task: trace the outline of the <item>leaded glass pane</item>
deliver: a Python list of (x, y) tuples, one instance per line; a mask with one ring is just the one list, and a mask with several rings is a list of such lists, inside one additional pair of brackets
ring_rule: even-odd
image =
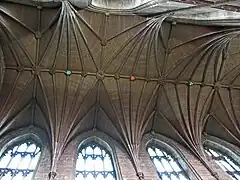
[(41, 154), (41, 149), (35, 143), (31, 141), (27, 141), (10, 147), (1, 155), (0, 160), (0, 180), (32, 180), (33, 176), (35, 170)]
[(157, 170), (160, 179), (165, 180), (189, 180), (185, 172), (176, 159), (175, 161), (173, 157), (173, 156), (167, 152), (162, 150), (157, 147), (153, 146), (149, 146), (147, 149), (148, 152)]
[(112, 158), (110, 154), (105, 148), (94, 142), (92, 142), (80, 148), (76, 165), (76, 180), (116, 180), (116, 173), (114, 169), (113, 164)]
[(240, 180), (240, 165), (230, 157), (225, 154), (224, 154), (220, 151), (216, 149), (211, 148), (206, 146), (204, 146), (205, 152), (214, 159), (217, 164), (226, 172), (230, 175), (232, 179), (236, 180)]

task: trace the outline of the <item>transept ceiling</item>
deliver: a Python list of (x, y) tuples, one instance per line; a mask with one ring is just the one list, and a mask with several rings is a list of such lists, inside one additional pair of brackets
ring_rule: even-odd
[(138, 152), (142, 138), (145, 133), (152, 132), (160, 133), (177, 141), (185, 146), (200, 158), (202, 137), (203, 133), (211, 134), (239, 146), (240, 132), (240, 27), (235, 26), (225, 27), (190, 24), (169, 20), (169, 13), (149, 17), (133, 15), (116, 14), (97, 12), (92, 9), (81, 9), (66, 1), (54, 7), (48, 7), (27, 5), (7, 2), (0, 2), (0, 90), (0, 136), (18, 128), (30, 126), (36, 126), (44, 130), (48, 135), (53, 154), (52, 160), (53, 164), (57, 162), (67, 144), (74, 138), (81, 133), (92, 130), (98, 130), (104, 132), (119, 142), (129, 155), (137, 171), (139, 171)]

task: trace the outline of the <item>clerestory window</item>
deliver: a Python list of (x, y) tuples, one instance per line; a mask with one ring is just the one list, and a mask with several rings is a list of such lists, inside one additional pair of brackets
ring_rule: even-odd
[(41, 148), (35, 142), (28, 140), (30, 141), (19, 142), (21, 143), (16, 143), (12, 146), (8, 147), (3, 153), (0, 158), (0, 180), (32, 180), (34, 175), (35, 170), (37, 166), (41, 153)]
[(147, 150), (151, 158), (151, 159), (155, 166), (160, 179), (163, 180), (189, 180), (189, 179), (186, 173), (182, 167), (181, 166), (177, 159), (174, 158), (174, 156), (172, 156), (172, 154), (154, 145), (151, 145), (147, 147)]
[(116, 180), (116, 172), (113, 164), (113, 160), (111, 155), (109, 151), (99, 144), (95, 142), (91, 142), (82, 146), (79, 150), (78, 157), (76, 165), (76, 180)]
[(215, 160), (215, 161), (223, 170), (229, 174), (232, 179), (236, 180), (240, 180), (240, 165), (232, 158), (226, 154), (222, 153), (221, 151), (216, 148), (213, 148), (205, 145), (204, 148), (206, 153)]

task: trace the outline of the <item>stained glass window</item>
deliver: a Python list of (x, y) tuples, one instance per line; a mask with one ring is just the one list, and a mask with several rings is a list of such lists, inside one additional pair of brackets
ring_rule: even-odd
[(169, 153), (168, 152), (153, 145), (152, 145), (148, 147), (147, 150), (157, 170), (157, 172), (161, 180), (189, 180), (185, 172), (177, 160)]
[(113, 161), (110, 153), (103, 147), (97, 143), (95, 142), (91, 142), (86, 145), (82, 146), (79, 150), (79, 152), (76, 167), (76, 180), (116, 180), (116, 173), (113, 165)]
[(3, 153), (0, 158), (0, 180), (32, 180), (33, 178), (34, 172), (38, 163), (41, 153), (41, 148), (38, 146), (32, 141), (25, 141), (25, 142), (17, 144), (6, 149)]
[(240, 165), (232, 158), (231, 157), (224, 154), (218, 150), (214, 148), (211, 148), (207, 146), (204, 146), (205, 152), (214, 159), (217, 164), (226, 172), (230, 175), (232, 179), (236, 180), (240, 180)]

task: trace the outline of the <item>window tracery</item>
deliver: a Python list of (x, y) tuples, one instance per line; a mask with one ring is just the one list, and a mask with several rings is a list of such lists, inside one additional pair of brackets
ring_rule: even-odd
[(37, 144), (32, 141), (28, 140), (30, 141), (25, 141), (20, 143), (16, 143), (12, 146), (8, 147), (3, 153), (0, 158), (0, 180), (30, 180), (33, 178), (35, 169), (36, 169), (41, 153), (41, 148)]
[(147, 147), (147, 150), (151, 158), (151, 159), (155, 166), (157, 170), (157, 172), (161, 180), (189, 180), (186, 173), (179, 163), (177, 159), (173, 157), (170, 153), (154, 145), (151, 145)]
[(102, 146), (95, 142), (90, 142), (83, 146), (79, 149), (78, 157), (76, 167), (76, 180), (116, 180), (116, 173), (114, 168), (113, 163), (112, 157), (109, 151), (108, 151)]
[(226, 154), (222, 153), (221, 151), (216, 148), (213, 148), (205, 145), (204, 148), (204, 149), (208, 156), (212, 157), (213, 159), (225, 172), (229, 174), (231, 178), (235, 180), (239, 180), (240, 178), (240, 165), (232, 158)]

